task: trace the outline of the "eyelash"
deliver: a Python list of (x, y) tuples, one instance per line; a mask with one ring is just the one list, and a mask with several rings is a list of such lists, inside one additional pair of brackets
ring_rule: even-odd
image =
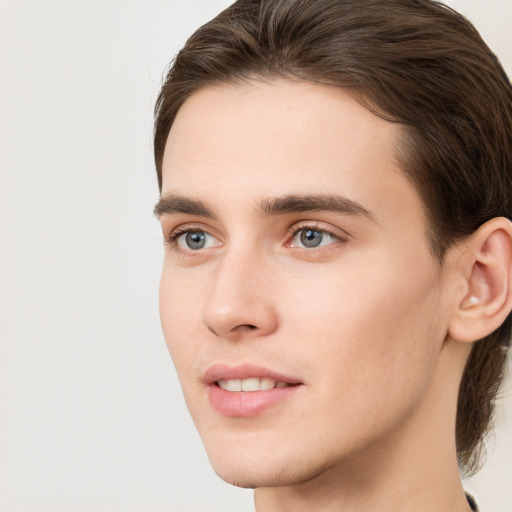
[(207, 230), (203, 227), (199, 225), (187, 225), (185, 226), (181, 226), (174, 229), (164, 241), (167, 244), (177, 247), (178, 239), (182, 236), (188, 233), (196, 231), (199, 232), (204, 232), (209, 234)]
[[(338, 232), (319, 225), (313, 222), (306, 222), (295, 224), (287, 230), (285, 246), (295, 249), (300, 249), (307, 252), (318, 251), (318, 247), (323, 247), (337, 243), (342, 243), (346, 241), (347, 237), (343, 236)], [(182, 236), (194, 231), (203, 232), (210, 236), (213, 236), (202, 225), (185, 225), (174, 229), (165, 240), (165, 244), (169, 244), (174, 249), (181, 253), (188, 255), (197, 255), (203, 250), (184, 249), (178, 246), (178, 241)], [(306, 230), (310, 230), (329, 235), (334, 239), (333, 243), (326, 244), (311, 248), (290, 246), (293, 240), (300, 232)]]
[[(303, 223), (295, 224), (288, 230), (287, 235), (287, 240), (291, 240), (286, 244), (289, 248), (291, 242), (301, 231), (310, 230), (329, 235), (336, 241), (332, 243), (342, 243), (346, 241), (347, 237), (342, 235), (339, 231), (330, 229), (322, 225), (320, 225), (314, 222), (305, 222)], [(324, 247), (327, 245), (333, 245), (331, 244), (328, 244), (320, 246), (311, 248), (303, 247), (292, 247), (296, 249), (301, 249), (309, 252), (313, 251), (318, 250), (319, 247)]]

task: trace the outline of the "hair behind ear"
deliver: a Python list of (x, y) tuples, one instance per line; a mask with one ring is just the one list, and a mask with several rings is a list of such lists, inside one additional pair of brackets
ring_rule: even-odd
[(480, 469), (484, 462), (484, 446), (483, 441), (486, 435), (492, 428), (492, 417), (495, 401), (504, 375), (504, 371), (508, 350), (508, 346), (501, 343), (502, 339), (501, 330), (510, 333), (512, 326), (512, 315), (509, 315), (500, 329), (483, 339), (475, 343), (468, 359), (460, 386), (458, 398), (456, 424), (456, 439), (459, 464), (467, 476), (474, 474)]

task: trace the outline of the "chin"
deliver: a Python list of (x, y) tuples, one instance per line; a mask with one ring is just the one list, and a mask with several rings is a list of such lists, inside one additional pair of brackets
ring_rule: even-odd
[(309, 457), (300, 457), (294, 449), (295, 456), (273, 450), (262, 450), (256, 453), (250, 451), (210, 450), (206, 449), (212, 466), (217, 475), (226, 482), (238, 487), (246, 488), (279, 487), (293, 485), (313, 479), (321, 474), (329, 468), (330, 464), (326, 461), (313, 460)]
[(290, 467), (282, 467), (276, 468), (271, 465), (267, 465), (257, 468), (253, 465), (244, 468), (234, 467), (229, 464), (213, 464), (213, 468), (219, 477), (228, 483), (241, 488), (249, 488), (253, 489), (267, 487), (280, 487), (292, 485), (307, 481), (322, 473), (322, 471), (313, 471), (312, 468), (294, 468), (292, 471)]

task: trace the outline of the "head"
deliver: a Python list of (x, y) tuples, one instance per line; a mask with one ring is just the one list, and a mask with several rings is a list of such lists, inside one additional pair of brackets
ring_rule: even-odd
[[(154, 142), (156, 166), (161, 190), (172, 190), (175, 171), (165, 173), (166, 159), (178, 143), (168, 145), (172, 130), (180, 115), (188, 122), (200, 111), (208, 111), (208, 101), (227, 105), (225, 112), (243, 96), (264, 111), (273, 108), (265, 98), (273, 87), (284, 87), (287, 91), (276, 105), (311, 100), (304, 109), (310, 126), (336, 91), (342, 99), (337, 114), (362, 120), (354, 125), (354, 133), (362, 135), (367, 122), (376, 133), (376, 144), (399, 171), (402, 180), (397, 188), (411, 186), (409, 199), (418, 198), (417, 225), (425, 244), (424, 280), (405, 275), (423, 296), (405, 295), (390, 300), (391, 312), (370, 301), (376, 323), (383, 321), (379, 313), (394, 321), (397, 314), (417, 314), (422, 318), (388, 334), (397, 344), (410, 336), (415, 324), (425, 331), (417, 341), (423, 348), (417, 352), (425, 359), (425, 380), (418, 383), (417, 395), (436, 372), (435, 355), (446, 340), (447, 310), (451, 307), (445, 290), (455, 284), (442, 276), (445, 269), (461, 259), (459, 248), (492, 219), (512, 219), (512, 88), (499, 62), (467, 20), (447, 7), (428, 0), (364, 0), (264, 1), (240, 0), (193, 34), (173, 63), (157, 100)], [(490, 424), (495, 396), (500, 384), (511, 333), (510, 308), (504, 304), (501, 319), (491, 328), (466, 332), (460, 322), (453, 330), (463, 342), (473, 343), (460, 378), (456, 417), (456, 445), (460, 464), (468, 473), (476, 468), (482, 440)], [(319, 287), (319, 302), (324, 292), (329, 298), (328, 313), (357, 317), (357, 311)], [(348, 180), (358, 192), (356, 175), (346, 172), (339, 183), (335, 175), (329, 177), (334, 188)], [(261, 325), (273, 324), (272, 313), (262, 313)], [(424, 288), (432, 275), (440, 277), (432, 289)], [(343, 124), (338, 127), (346, 142), (350, 131)], [(416, 310), (399, 309), (405, 302), (419, 306)], [(400, 363), (393, 343), (388, 352)], [(256, 298), (264, 283), (254, 282)], [(215, 332), (214, 319), (204, 328)], [(247, 321), (242, 325), (249, 329), (258, 323)], [(427, 348), (424, 339), (439, 340)], [(413, 259), (419, 256), (406, 250), (403, 254)], [(327, 348), (322, 357), (333, 358)], [(268, 183), (274, 191), (280, 183)], [(277, 268), (267, 268), (270, 276)], [(373, 315), (366, 310), (366, 320)]]

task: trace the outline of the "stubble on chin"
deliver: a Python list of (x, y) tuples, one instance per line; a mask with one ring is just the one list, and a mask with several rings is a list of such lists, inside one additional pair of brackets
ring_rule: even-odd
[(228, 483), (237, 487), (250, 489), (283, 487), (292, 486), (306, 483), (312, 481), (329, 470), (332, 466), (331, 462), (324, 461), (315, 463), (311, 461), (304, 461), (299, 463), (295, 460), (287, 459), (274, 464), (252, 465), (249, 460), (244, 467), (227, 467), (217, 468), (213, 465), (215, 471), (219, 477)]

